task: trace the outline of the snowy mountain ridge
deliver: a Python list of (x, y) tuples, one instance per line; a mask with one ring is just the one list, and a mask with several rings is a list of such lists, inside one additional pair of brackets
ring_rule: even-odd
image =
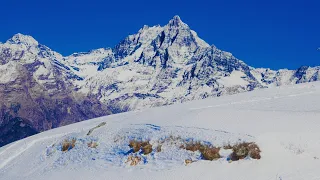
[(29, 125), (31, 129), (26, 131), (38, 132), (87, 119), (115, 113), (183, 102), (244, 92), (262, 88), (309, 82), (320, 80), (320, 67), (311, 67), (303, 66), (296, 70), (273, 70), (261, 68), (256, 69), (251, 67), (228, 52), (223, 51), (199, 38), (196, 32), (181, 20), (179, 16), (175, 16), (167, 25), (163, 26), (158, 25), (153, 27), (145, 26), (139, 30), (136, 34), (130, 35), (113, 48), (102, 48), (83, 53), (75, 53), (65, 57), (38, 42), (30, 36), (19, 34), (15, 35), (5, 43), (0, 44), (0, 97), (4, 100), (1, 104), (0, 121), (0, 127), (6, 130), (3, 136), (9, 139), (18, 139), (26, 136), (13, 137), (9, 130), (16, 126), (18, 132), (23, 132), (20, 125), (20, 121)]
[[(251, 68), (242, 61), (234, 57), (231, 53), (219, 50), (215, 46), (211, 46), (197, 36), (196, 32), (192, 31), (187, 24), (183, 23), (179, 16), (175, 16), (168, 24), (162, 27), (160, 25), (151, 27), (145, 26), (135, 34), (129, 36), (112, 49), (102, 49), (79, 55), (80, 54), (72, 55), (66, 58), (66, 64), (77, 68), (71, 70), (76, 74), (86, 80), (83, 82), (74, 82), (77, 87), (84, 93), (92, 92), (99, 95), (100, 100), (105, 103), (121, 100), (120, 106), (128, 106), (133, 109), (163, 105), (215, 96), (220, 96), (224, 94), (232, 94), (260, 88), (314, 81), (319, 80), (319, 68), (307, 68), (295, 70), (283, 70), (275, 71), (268, 69), (257, 69)], [(143, 99), (137, 97), (142, 94)], [(139, 92), (138, 96), (134, 93)]]

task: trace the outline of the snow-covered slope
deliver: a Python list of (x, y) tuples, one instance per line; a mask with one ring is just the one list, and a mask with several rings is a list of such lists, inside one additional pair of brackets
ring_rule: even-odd
[[(320, 67), (313, 68), (304, 66), (296, 70), (273, 70), (260, 68), (256, 69), (251, 67), (231, 54), (205, 42), (185, 23), (177, 16), (176, 16), (163, 26), (158, 25), (153, 27), (145, 26), (135, 34), (130, 35), (113, 48), (102, 48), (83, 53), (75, 53), (69, 56), (65, 57), (40, 43), (30, 36), (17, 34), (4, 43), (0, 43), (0, 146), (32, 134), (53, 128), (88, 119), (105, 115), (166, 105), (232, 94), (270, 87), (316, 81), (320, 80)], [(26, 129), (20, 126), (21, 121), (32, 129)]]
[[(284, 86), (216, 98), (190, 102), (182, 104), (149, 109), (113, 115), (79, 123), (48, 131), (5, 146), (0, 149), (0, 180), (15, 180), (68, 179), (72, 178), (81, 180), (94, 179), (188, 179), (253, 180), (281, 180), (303, 180), (318, 179), (320, 174), (317, 168), (320, 164), (320, 131), (320, 82), (313, 82), (304, 84)], [(249, 158), (232, 162), (226, 160), (230, 151), (220, 150), (221, 158), (214, 161), (201, 160), (198, 152), (191, 152), (178, 147), (180, 140), (194, 140), (218, 146), (233, 144), (244, 141), (256, 142), (261, 150), (261, 159), (257, 160)], [(168, 137), (174, 143), (164, 143), (160, 152), (156, 152), (146, 155), (136, 153), (142, 160), (135, 166), (131, 166), (126, 162), (131, 153), (128, 145), (131, 139), (149, 140), (155, 150), (161, 140), (166, 140)], [(65, 139), (76, 139), (75, 147), (65, 152), (61, 151), (61, 145)], [(104, 122), (107, 124), (94, 130), (91, 134), (87, 136), (88, 130)], [(95, 148), (88, 147), (89, 142), (95, 142), (99, 145)], [(184, 163), (185, 159), (193, 159), (193, 163), (186, 165)]]

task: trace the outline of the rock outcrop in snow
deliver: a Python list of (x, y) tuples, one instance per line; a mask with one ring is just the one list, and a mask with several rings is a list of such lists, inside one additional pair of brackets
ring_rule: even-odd
[[(320, 80), (320, 67), (310, 67), (304, 66), (296, 70), (280, 70), (276, 71), (262, 68), (256, 69), (249, 66), (229, 53), (208, 44), (198, 37), (197, 33), (191, 30), (189, 26), (181, 21), (180, 17), (176, 16), (166, 25), (149, 27), (145, 26), (136, 33), (127, 37), (113, 48), (103, 48), (84, 53), (75, 53), (66, 57), (37, 42), (33, 37), (20, 34), (15, 35), (5, 43), (0, 45), (0, 95), (1, 99), (0, 128), (5, 129), (10, 136), (11, 121), (17, 117), (22, 124), (27, 124), (32, 128), (32, 132), (38, 132), (79, 121), (113, 113), (164, 105), (248, 91), (260, 88), (316, 81)], [(19, 138), (10, 138), (5, 141), (0, 138), (0, 146)]]

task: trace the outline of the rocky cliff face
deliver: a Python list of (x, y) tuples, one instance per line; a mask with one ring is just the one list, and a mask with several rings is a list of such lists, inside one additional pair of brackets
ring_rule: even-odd
[(296, 70), (273, 70), (261, 68), (257, 69), (250, 67), (242, 61), (234, 57), (231, 53), (220, 50), (214, 46), (208, 44), (197, 36), (195, 32), (176, 15), (168, 24), (162, 27), (158, 25), (151, 27), (145, 26), (135, 34), (129, 36), (113, 48), (103, 48), (84, 53), (75, 53), (66, 57), (37, 42), (33, 37), (20, 34), (16, 35), (0, 46), (0, 131), (0, 146), (35, 133), (64, 125), (92, 118), (115, 113), (200, 99), (254, 90), (260, 88), (316, 81), (320, 80), (320, 67), (313, 68), (304, 66)]

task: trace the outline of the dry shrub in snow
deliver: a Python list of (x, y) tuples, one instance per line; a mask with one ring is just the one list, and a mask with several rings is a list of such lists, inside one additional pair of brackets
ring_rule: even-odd
[(141, 142), (133, 140), (132, 139), (129, 143), (129, 147), (132, 148), (134, 153), (138, 152), (140, 150), (141, 146)]
[(187, 144), (184, 146), (180, 146), (182, 147), (189, 151), (195, 152), (196, 151), (200, 151), (204, 149), (204, 145), (203, 145), (199, 142), (191, 142)]
[(68, 151), (75, 147), (76, 139), (75, 138), (71, 140), (71, 141), (67, 139), (66, 138), (62, 144), (62, 149), (60, 149), (64, 152)]
[(210, 161), (218, 159), (221, 157), (219, 153), (220, 149), (221, 148), (211, 147), (206, 147), (201, 151), (200, 151), (202, 155), (202, 157), (206, 160), (210, 160)]
[(204, 145), (199, 142), (192, 142), (188, 143), (184, 146), (180, 146), (180, 148), (186, 149), (186, 150), (194, 152), (196, 151), (200, 151), (201, 155), (202, 155), (203, 159), (207, 160), (211, 160), (219, 159), (221, 157), (219, 153), (220, 149), (221, 148), (211, 146), (209, 145)]
[(152, 145), (151, 144), (147, 144), (141, 147), (142, 153), (146, 155), (151, 153), (153, 149), (152, 150)]
[(251, 142), (250, 143), (242, 142), (244, 143), (237, 144), (233, 146), (233, 152), (230, 156), (230, 158), (232, 161), (236, 161), (240, 159), (243, 159), (249, 156), (250, 157), (254, 159), (259, 159), (261, 158), (260, 153), (261, 152), (260, 149), (255, 143)]
[[(196, 152), (196, 151), (200, 152), (202, 159), (211, 161), (216, 160), (221, 158), (220, 151), (221, 148), (226, 149), (232, 149), (233, 153), (229, 155), (230, 161), (235, 161), (246, 158), (246, 157), (250, 157), (254, 159), (261, 159), (260, 153), (260, 149), (257, 144), (251, 142), (247, 142), (239, 143), (234, 145), (228, 144), (220, 147), (216, 147), (210, 144), (199, 141), (188, 141), (184, 140), (180, 137), (169, 136), (169, 137), (155, 145), (155, 150), (149, 142), (150, 141), (144, 141), (132, 140), (129, 142), (129, 146), (132, 150), (133, 154), (140, 151), (145, 155), (149, 154), (154, 151), (157, 152), (161, 152), (163, 143), (175, 146), (188, 151)], [(186, 165), (192, 163), (191, 159), (186, 159), (185, 162)], [(129, 156), (128, 160), (133, 162), (134, 158), (133, 156)], [(134, 160), (138, 161), (139, 159)]]
[(126, 163), (130, 162), (130, 166), (135, 166), (141, 161), (141, 157), (134, 156), (130, 155), (129, 157), (128, 155), (128, 158), (126, 162)]
[(153, 149), (152, 150), (152, 145), (147, 141), (141, 141), (131, 140), (129, 143), (129, 147), (132, 148), (133, 152), (135, 153), (140, 151), (141, 148), (142, 152), (142, 153), (146, 155), (151, 153)]

